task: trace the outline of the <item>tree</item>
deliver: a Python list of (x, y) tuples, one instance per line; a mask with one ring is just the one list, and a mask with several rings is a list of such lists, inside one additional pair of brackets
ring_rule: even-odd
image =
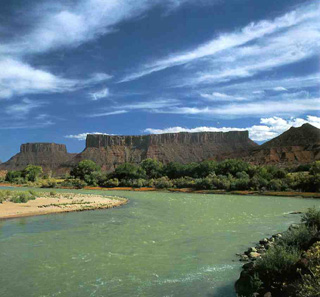
[(43, 172), (42, 168), (41, 166), (29, 165), (22, 171), (22, 177), (27, 181), (35, 182), (38, 178)]
[(117, 178), (120, 180), (125, 179), (133, 179), (144, 178), (146, 174), (145, 170), (142, 168), (130, 163), (126, 163), (122, 164), (117, 167), (112, 175), (112, 177)]
[(314, 175), (319, 174), (320, 174), (320, 161), (317, 161), (313, 163), (310, 169), (310, 174)]
[(78, 178), (82, 180), (84, 180), (86, 176), (90, 176), (93, 172), (98, 171), (100, 171), (100, 167), (94, 162), (90, 160), (84, 160), (80, 162), (79, 162), (77, 166), (74, 167), (70, 173), (70, 174), (76, 178)]
[(163, 172), (163, 165), (161, 162), (154, 159), (149, 158), (144, 160), (143, 160), (140, 165), (143, 170), (145, 171), (148, 178), (157, 178), (162, 176)]

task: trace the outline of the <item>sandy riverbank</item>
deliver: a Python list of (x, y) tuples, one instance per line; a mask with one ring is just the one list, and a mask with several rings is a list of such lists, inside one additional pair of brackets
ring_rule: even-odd
[(58, 193), (52, 198), (49, 193), (39, 193), (39, 197), (34, 200), (30, 200), (26, 203), (16, 203), (4, 201), (0, 206), (0, 219), (5, 219), (22, 217), (57, 213), (78, 211), (113, 208), (127, 203), (128, 200), (123, 198), (116, 198), (99, 195), (66, 193)]

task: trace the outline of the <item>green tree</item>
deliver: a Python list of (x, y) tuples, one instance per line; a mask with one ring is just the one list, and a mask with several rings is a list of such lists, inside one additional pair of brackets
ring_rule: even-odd
[(72, 177), (78, 178), (82, 180), (84, 180), (86, 176), (90, 176), (93, 172), (100, 171), (100, 167), (94, 162), (90, 160), (84, 160), (80, 162), (79, 162), (77, 166), (74, 167), (70, 173)]
[(143, 160), (140, 165), (143, 170), (145, 171), (148, 178), (158, 178), (162, 176), (163, 172), (163, 165), (160, 161), (153, 159), (150, 158)]
[(117, 167), (112, 175), (114, 178), (118, 178), (119, 180), (126, 179), (133, 179), (144, 178), (146, 174), (145, 170), (142, 168), (130, 163), (126, 163), (122, 164)]
[(318, 161), (314, 162), (311, 166), (310, 170), (310, 174), (314, 175), (319, 174), (320, 174), (320, 161)]
[(43, 171), (41, 166), (29, 165), (22, 171), (22, 177), (27, 181), (35, 182), (43, 172)]

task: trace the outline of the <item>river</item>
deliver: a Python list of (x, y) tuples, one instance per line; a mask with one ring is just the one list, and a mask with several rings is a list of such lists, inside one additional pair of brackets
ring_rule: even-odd
[(210, 195), (159, 192), (89, 191), (81, 191), (81, 193), (92, 192), (125, 197), (131, 199), (127, 205), (113, 209), (49, 215), (0, 221), (0, 297), (51, 297), (55, 296), (70, 297), (190, 297), (235, 297), (233, 286), (239, 275), (241, 264), (235, 254), (243, 251), (264, 237), (286, 229), (291, 224), (299, 221), (301, 216), (287, 214), (293, 211), (303, 211), (312, 206), (320, 207), (320, 200), (258, 196)]

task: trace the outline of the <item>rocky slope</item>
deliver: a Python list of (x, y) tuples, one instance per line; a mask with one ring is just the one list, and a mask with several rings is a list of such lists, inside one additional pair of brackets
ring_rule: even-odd
[(66, 146), (62, 144), (48, 143), (29, 143), (25, 144), (22, 144), (20, 148), (20, 152), (4, 163), (0, 164), (0, 170), (19, 170), (23, 169), (30, 164), (35, 165), (41, 166), (45, 172), (51, 170), (58, 173), (61, 172), (65, 172), (69, 169), (67, 164), (74, 156), (74, 154), (69, 154), (67, 151)]
[(220, 132), (182, 133), (172, 133), (156, 135), (126, 136), (92, 135), (87, 135), (86, 145), (86, 149), (75, 157), (72, 162), (74, 164), (84, 159), (89, 159), (94, 161), (101, 166), (105, 171), (113, 170), (116, 166), (125, 162), (138, 163), (147, 158), (153, 158), (165, 163), (173, 161), (183, 163), (197, 162), (212, 158), (218, 157), (222, 152), (233, 153), (246, 151), (257, 146), (257, 144), (250, 140), (247, 131), (233, 131), (224, 133)]
[(29, 143), (21, 145), (20, 152), (5, 163), (0, 164), (0, 170), (20, 170), (30, 164), (42, 166), (45, 171), (51, 170), (57, 174), (66, 173), (81, 160), (88, 159), (92, 160), (101, 166), (103, 170), (111, 171), (117, 166), (125, 162), (138, 163), (147, 158), (157, 159), (164, 163), (173, 161), (183, 163), (197, 162), (209, 159), (218, 160), (229, 158), (240, 158), (255, 164), (297, 164), (310, 163), (316, 160), (320, 160), (320, 129), (307, 124), (297, 128), (291, 128), (279, 136), (259, 146), (250, 139), (247, 131), (217, 132), (182, 133), (172, 133), (156, 135), (125, 136), (87, 135), (86, 147), (81, 154), (68, 154), (65, 145), (50, 143)]
[(245, 160), (258, 164), (297, 164), (310, 163), (320, 159), (320, 129), (317, 128), (309, 124), (305, 124), (297, 128), (292, 127), (284, 133), (254, 149), (244, 156)]

